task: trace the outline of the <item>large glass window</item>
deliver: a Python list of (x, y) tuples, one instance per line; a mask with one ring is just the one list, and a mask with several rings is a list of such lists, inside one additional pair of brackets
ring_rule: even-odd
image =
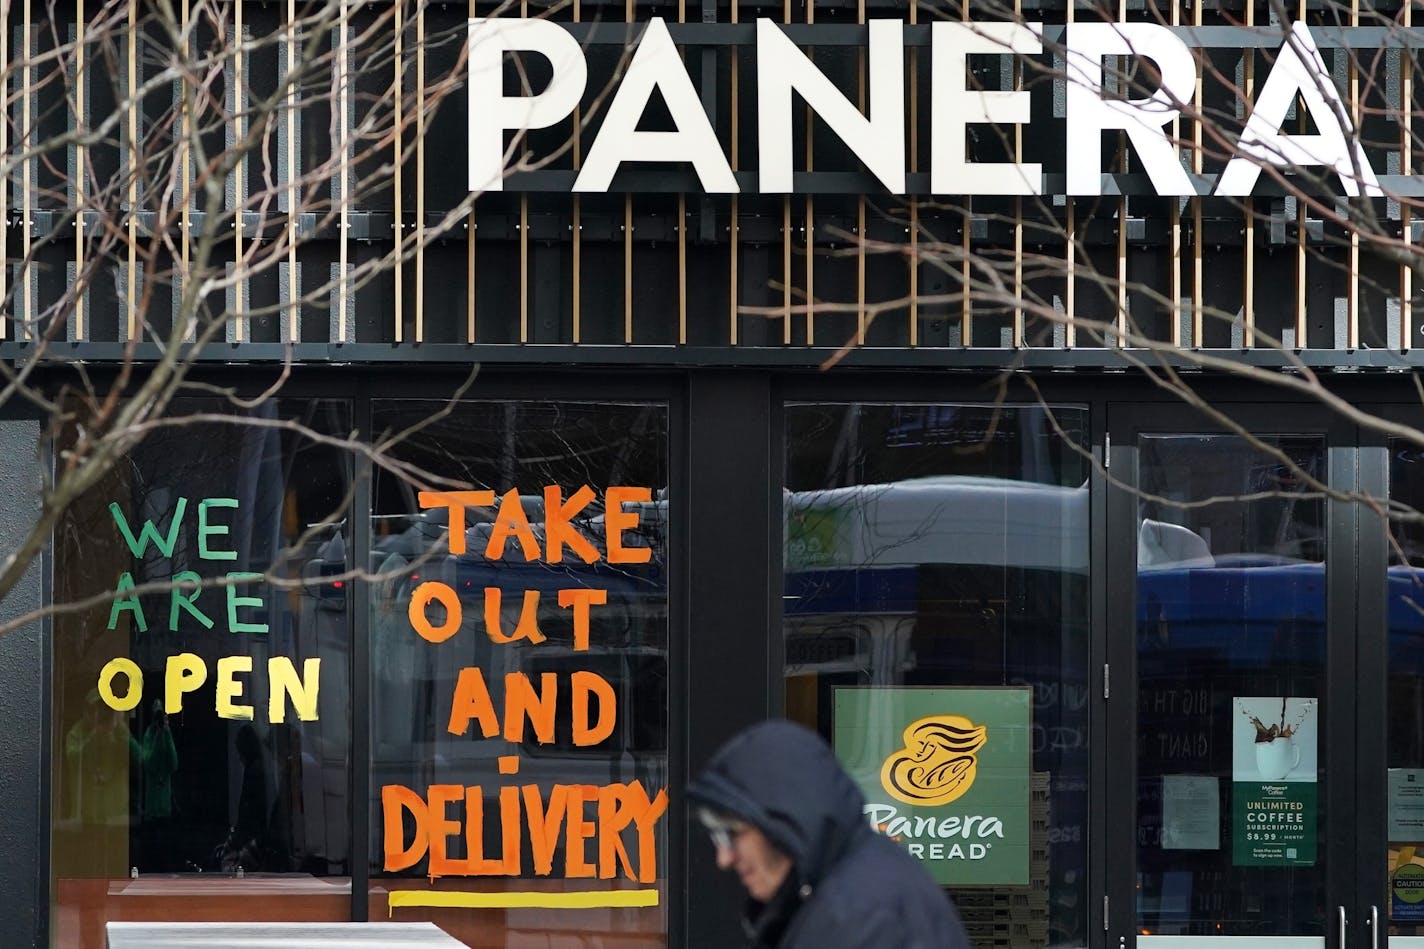
[(534, 401), (443, 403), (392, 401), (375, 404), (375, 430), (403, 435), (374, 485), (371, 708), (372, 778), (372, 918), (429, 919), (472, 945), (666, 945), (667, 878), (667, 406), (660, 404)]
[(900, 840), (952, 894), (976, 947), (1087, 944), (1088, 656), (1089, 466), (1083, 454), (1088, 428), (1087, 409), (947, 404), (797, 404), (786, 406), (785, 587), (786, 711), (825, 735), (867, 794), (870, 821)]
[(336, 402), (268, 403), (249, 410), (216, 400), (178, 404), (175, 420), (153, 431), (68, 510), (54, 540), (52, 863), (55, 944), (102, 949), (105, 920), (349, 919), (350, 620), (344, 583), (310, 583), (344, 546), (352, 466), (348, 455), (282, 424), (333, 436), (351, 431), (349, 408)]
[(1326, 891), (1328, 749), (1325, 745), (1326, 503), (1320, 485), (1325, 477), (1326, 441), (1318, 436), (1179, 435), (1141, 436), (1137, 533), (1137, 923), (1144, 936), (1323, 936), (1331, 918)]
[(1387, 779), (1388, 892), (1380, 897), (1380, 910), (1387, 906), (1388, 935), (1424, 937), (1424, 900), (1417, 896), (1424, 881), (1424, 620), (1424, 526), (1418, 519), (1418, 512), (1424, 511), (1424, 451), (1401, 440), (1390, 445), (1390, 497), (1396, 504), (1397, 518), (1391, 520), (1390, 566), (1388, 572), (1388, 704), (1385, 724)]

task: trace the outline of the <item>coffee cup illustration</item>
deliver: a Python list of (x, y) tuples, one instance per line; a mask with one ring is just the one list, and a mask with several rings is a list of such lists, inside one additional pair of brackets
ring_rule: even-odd
[(1283, 779), (1300, 764), (1300, 750), (1290, 737), (1278, 736), (1271, 740), (1255, 744), (1256, 759), (1258, 772), (1263, 779), (1269, 781), (1278, 781)]

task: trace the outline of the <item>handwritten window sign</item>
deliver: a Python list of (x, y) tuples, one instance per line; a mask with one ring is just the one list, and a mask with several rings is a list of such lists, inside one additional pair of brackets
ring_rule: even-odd
[[(176, 633), (185, 617), (214, 633), (266, 635), (270, 627), (261, 617), (264, 599), (252, 593), (253, 586), (264, 579), (262, 572), (230, 571), (215, 581), (206, 581), (194, 570), (180, 570), (158, 580), (167, 586), (167, 615), (148, 616), (131, 571), (124, 571), (116, 581), (106, 629), (115, 630), (125, 617), (140, 634), (161, 628)], [(151, 547), (164, 558), (172, 558), (180, 536), (187, 530), (194, 531), (198, 560), (213, 563), (237, 561), (238, 553), (226, 547), (232, 528), (230, 520), (241, 504), (236, 498), (212, 497), (193, 502), (180, 496), (165, 519), (143, 521), (136, 532), (118, 502), (108, 505), (113, 525), (136, 561), (146, 561)], [(166, 657), (162, 710), (169, 715), (183, 712), (185, 697), (213, 678), (216, 715), (225, 720), (253, 720), (256, 710), (249, 700), (249, 678), (255, 669), (252, 655), (232, 655), (217, 659), (211, 671), (207, 662), (197, 654), (186, 652)], [(299, 672), (291, 657), (276, 655), (267, 659), (268, 702), (265, 716), (269, 722), (285, 723), (289, 705), (301, 722), (317, 720), (321, 658), (306, 658)], [(129, 712), (138, 706), (144, 693), (144, 674), (132, 658), (120, 656), (107, 661), (98, 675), (98, 696), (114, 711)], [(167, 520), (166, 531), (158, 525)]]
[[(437, 783), (418, 788), (388, 783), (381, 788), (385, 872), (407, 871), (426, 858), (428, 877), (515, 877), (527, 875), (632, 880), (648, 884), (658, 880), (656, 826), (669, 805), (666, 789), (648, 790), (641, 780), (603, 784), (519, 782), (520, 756), (506, 753), (497, 757), (500, 787)], [(649, 488), (613, 486), (599, 496), (591, 487), (543, 487), (543, 521), (536, 529), (517, 489), (498, 496), (491, 490), (420, 492), (420, 508), (442, 510), (448, 524), (448, 549), (452, 556), (555, 565), (566, 560), (631, 566), (650, 562), (652, 549), (631, 542), (640, 522), (639, 506), (652, 501)], [(447, 734), (549, 746), (555, 742), (557, 709), (568, 708), (573, 746), (596, 746), (613, 735), (620, 715), (617, 689), (593, 669), (574, 669), (566, 673), (511, 671), (502, 675), (502, 703), (495, 703), (485, 669), (477, 665), (461, 668), (448, 701)], [(409, 635), (438, 650), (466, 627), (466, 612), (476, 603), (489, 642), (496, 648), (537, 647), (548, 640), (538, 621), (546, 596), (570, 614), (574, 653), (590, 651), (593, 610), (608, 604), (608, 590), (585, 587), (509, 590), (494, 586), (459, 592), (443, 580), (425, 580), (412, 591), (407, 612)], [(492, 508), (496, 515), (483, 551), (467, 549), (466, 510)], [(604, 545), (601, 550), (576, 524), (599, 505), (603, 509)], [(510, 622), (505, 611), (507, 602), (518, 603), (518, 618)], [(462, 803), (463, 818), (449, 815)], [(499, 834), (487, 834), (487, 825), (497, 825)]]
[[(497, 755), (500, 788), (460, 784), (382, 785), (383, 871), (400, 873), (426, 859), (428, 876), (550, 876), (655, 882), (658, 877), (656, 826), (669, 807), (666, 788), (649, 789), (640, 780), (604, 784), (519, 781), (517, 754)], [(442, 509), (448, 520), (450, 554), (522, 563), (647, 564), (653, 551), (633, 538), (652, 491), (643, 487), (609, 487), (601, 495), (585, 485), (568, 492), (556, 484), (543, 489), (543, 508), (532, 521), (518, 492), (421, 492), (422, 510)], [(608, 740), (619, 725), (618, 690), (595, 668), (503, 674), (502, 688), (493, 688), (480, 664), (460, 669), (442, 721), (450, 736), (553, 746), (560, 713), (574, 748), (591, 748)], [(539, 625), (545, 596), (567, 612), (574, 655), (595, 649), (593, 611), (608, 605), (608, 589), (583, 586), (519, 591), (489, 585), (463, 598), (444, 580), (425, 580), (410, 595), (406, 635), (435, 651), (463, 629), (472, 600), (493, 647), (535, 647), (548, 641)], [(255, 590), (264, 574), (236, 569), (206, 578), (194, 570), (177, 570), (144, 580), (164, 586), (161, 598), (141, 597), (142, 587), (127, 570), (115, 580), (107, 627), (114, 630), (126, 622), (139, 634), (200, 628), (218, 636), (265, 637), (269, 630), (263, 598)], [(195, 692), (211, 682), (218, 719), (317, 720), (323, 661), (274, 655), (265, 662), (268, 694), (265, 711), (252, 702), (255, 662), (251, 654), (226, 655), (211, 663), (195, 653), (169, 654), (162, 670), (162, 709), (177, 715)], [(239, 558), (229, 541), (241, 503), (230, 497), (178, 498), (168, 511), (137, 524), (116, 502), (108, 507), (115, 532), (138, 563), (171, 561), (186, 530), (199, 561), (220, 571)], [(113, 711), (134, 711), (144, 696), (144, 672), (136, 660), (113, 657), (98, 674), (97, 694)], [(466, 550), (466, 509), (484, 506), (497, 511), (484, 550)], [(601, 506), (604, 530), (601, 547), (576, 524)], [(499, 834), (485, 835), (487, 821)]]

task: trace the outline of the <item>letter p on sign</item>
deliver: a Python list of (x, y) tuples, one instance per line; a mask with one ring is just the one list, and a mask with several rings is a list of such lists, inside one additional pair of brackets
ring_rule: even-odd
[[(578, 104), (587, 84), (587, 68), (582, 48), (572, 36), (554, 23), (539, 19), (510, 19), (474, 18), (469, 20), (468, 96), (469, 106), (469, 188), (476, 192), (502, 190), (505, 167), (504, 132), (546, 128), (569, 116)], [(510, 96), (504, 94), (504, 54), (511, 51), (537, 53), (552, 65), (552, 78), (544, 91), (534, 94), (526, 87), (523, 94)]]

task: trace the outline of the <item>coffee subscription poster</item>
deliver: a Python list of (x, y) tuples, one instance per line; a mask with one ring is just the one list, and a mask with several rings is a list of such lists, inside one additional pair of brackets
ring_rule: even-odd
[(1317, 858), (1318, 792), (1317, 780), (1318, 706), (1316, 698), (1290, 697), (1236, 697), (1232, 729), (1233, 864), (1237, 866), (1313, 866)]
[(1031, 690), (1024, 688), (845, 688), (834, 689), (833, 745), (837, 756), (866, 795), (866, 820), (880, 832), (899, 842), (943, 885), (1027, 885), (1030, 881), (1031, 816), (1030, 809)]

